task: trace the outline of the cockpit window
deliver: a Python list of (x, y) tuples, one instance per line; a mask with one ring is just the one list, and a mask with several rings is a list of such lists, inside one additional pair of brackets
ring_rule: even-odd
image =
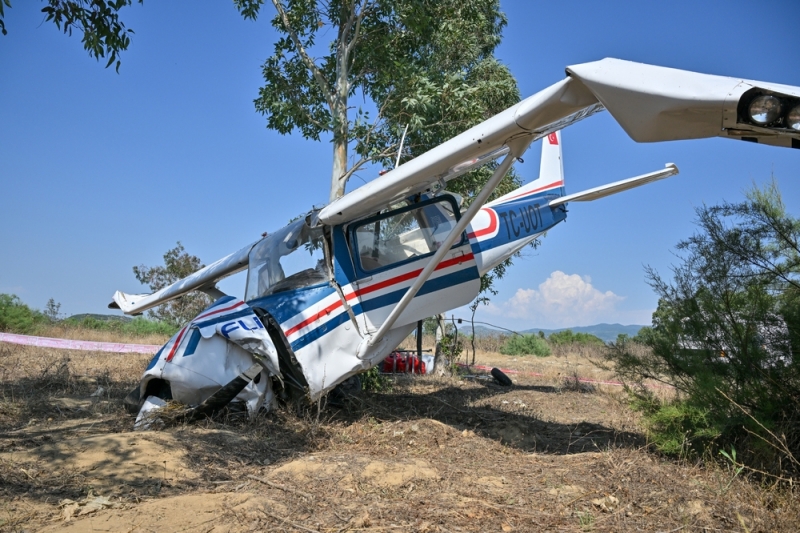
[(367, 220), (356, 226), (352, 232), (361, 269), (366, 272), (377, 270), (409, 260), (431, 254), (436, 251), (455, 225), (458, 217), (458, 209), (454, 199), (449, 196), (388, 212)]
[(329, 277), (324, 256), (324, 239), (322, 227), (310, 228), (304, 217), (268, 236), (254, 246), (250, 253), (247, 286), (245, 297), (246, 301), (276, 293), (300, 288), (325, 282)]

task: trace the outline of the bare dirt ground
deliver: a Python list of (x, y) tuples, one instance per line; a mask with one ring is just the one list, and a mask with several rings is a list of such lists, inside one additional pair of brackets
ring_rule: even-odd
[(628, 409), (619, 387), (578, 385), (563, 379), (576, 373), (599, 378), (610, 377), (581, 356), (532, 359), (478, 353), (478, 363), (540, 372), (543, 376), (514, 375), (514, 387), (504, 388), (491, 381), (466, 378), (399, 377), (389, 391), (361, 393), (340, 409), (325, 408), (300, 414), (283, 406), (250, 422), (229, 414), (202, 423), (173, 425), (157, 431), (132, 432), (133, 419), (123, 411), (121, 399), (136, 383), (149, 357), (51, 350), (0, 344), (0, 531), (292, 531), (296, 532), (395, 531), (796, 531), (800, 522), (800, 503), (791, 491), (758, 485), (719, 465), (699, 465), (663, 459), (648, 449), (635, 414)]

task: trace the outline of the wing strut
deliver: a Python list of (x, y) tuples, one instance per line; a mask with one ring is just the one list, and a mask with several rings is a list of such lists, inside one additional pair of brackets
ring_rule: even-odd
[(535, 137), (531, 135), (515, 139), (510, 144), (510, 150), (484, 187), (475, 198), (467, 210), (439, 247), (427, 265), (406, 292), (376, 333), (363, 341), (358, 350), (358, 356), (363, 357), (391, 328), (401, 314), (432, 274), (441, 261), (481, 208), (506, 174), (515, 160), (526, 150)]

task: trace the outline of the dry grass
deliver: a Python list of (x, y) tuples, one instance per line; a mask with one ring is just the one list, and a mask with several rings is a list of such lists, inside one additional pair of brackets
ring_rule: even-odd
[[(130, 433), (133, 420), (122, 411), (121, 399), (136, 382), (149, 357), (49, 350), (0, 344), (0, 530), (117, 531), (217, 530), (350, 531), (795, 531), (800, 518), (797, 494), (785, 489), (759, 486), (719, 465), (700, 466), (664, 460), (648, 451), (636, 420), (617, 388), (575, 389), (563, 380), (574, 372), (594, 372), (578, 354), (540, 360), (479, 353), (479, 364), (517, 368), (522, 364), (539, 365), (546, 377), (514, 376), (515, 386), (508, 388), (476, 379), (397, 376), (390, 392), (359, 394), (340, 409), (312, 410), (301, 416), (283, 406), (250, 422), (229, 411), (203, 423), (174, 425), (157, 432)], [(90, 493), (106, 495), (116, 508), (94, 512), (61, 524), (60, 499), (82, 500)]]
[(76, 340), (82, 340), (100, 342), (110, 342), (140, 344), (162, 345), (169, 340), (169, 336), (156, 334), (144, 335), (125, 334), (112, 331), (108, 331), (79, 327), (72, 325), (62, 325), (57, 323), (46, 326), (42, 326), (38, 336)]

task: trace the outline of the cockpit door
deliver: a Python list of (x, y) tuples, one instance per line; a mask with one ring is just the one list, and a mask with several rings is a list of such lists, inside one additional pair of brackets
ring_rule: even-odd
[[(376, 331), (431, 259), (440, 244), (450, 232), (460, 216), (455, 199), (448, 194), (439, 197), (399, 207), (349, 225), (342, 229), (342, 236), (347, 236), (351, 283), (345, 294), (361, 327), (368, 333)], [(465, 234), (452, 248), (395, 323), (399, 327), (469, 303), (478, 293), (480, 286), (479, 273), (467, 238)]]

